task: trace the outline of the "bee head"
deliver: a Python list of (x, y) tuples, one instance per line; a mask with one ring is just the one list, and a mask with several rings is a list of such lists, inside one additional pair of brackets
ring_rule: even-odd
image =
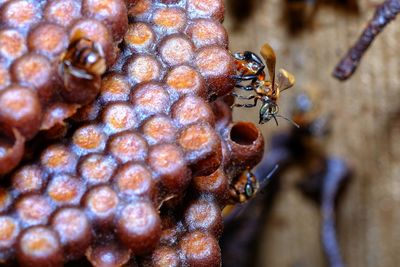
[(255, 194), (258, 188), (258, 184), (257, 180), (255, 176), (251, 171), (252, 170), (248, 169), (245, 172), (246, 178), (246, 182), (244, 186), (244, 192), (243, 192), (245, 200), (251, 199)]
[(263, 124), (273, 119), (277, 122), (276, 115), (278, 114), (279, 110), (279, 108), (277, 104), (268, 98), (263, 102), (263, 104), (260, 109), (259, 116), (259, 124)]
[(252, 183), (251, 182), (247, 182), (249, 183), (246, 183), (244, 190), (245, 195), (246, 199), (248, 199), (252, 198), (255, 192), (255, 188), (254, 188)]

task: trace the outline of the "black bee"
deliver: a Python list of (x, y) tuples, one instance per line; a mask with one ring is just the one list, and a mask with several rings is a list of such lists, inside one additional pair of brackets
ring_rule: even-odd
[[(266, 43), (262, 47), (260, 52), (266, 63), (269, 75), (269, 80), (267, 80), (264, 70), (265, 66), (257, 55), (248, 51), (241, 53), (232, 54), (236, 60), (237, 75), (233, 76), (237, 80), (236, 87), (246, 91), (253, 91), (257, 93), (249, 96), (242, 96), (232, 92), (232, 95), (240, 99), (245, 99), (247, 100), (254, 99), (253, 104), (234, 104), (233, 107), (241, 107), (250, 108), (256, 106), (258, 100), (262, 101), (262, 105), (259, 114), (259, 124), (263, 124), (273, 119), (274, 119), (277, 125), (277, 117), (281, 117), (293, 123), (291, 120), (278, 114), (279, 108), (276, 101), (279, 99), (280, 92), (290, 88), (294, 85), (295, 79), (292, 74), (283, 69), (280, 69), (276, 81), (275, 74), (276, 56), (274, 51), (270, 45)], [(250, 81), (250, 84), (245, 86), (241, 84), (244, 81)]]
[(246, 202), (255, 196), (257, 192), (261, 189), (262, 190), (269, 181), (273, 174), (275, 173), (279, 166), (275, 164), (275, 167), (268, 174), (268, 175), (259, 181), (249, 167), (245, 169), (237, 179), (233, 181), (230, 191), (231, 197), (234, 203), (242, 203)]
[(84, 37), (80, 38), (74, 38), (67, 48), (66, 52), (61, 55), (61, 59), (60, 70), (62, 76), (69, 74), (77, 78), (80, 78), (88, 80), (93, 80), (95, 76), (100, 76), (106, 71), (106, 67), (105, 55), (101, 46), (101, 45)]
[(234, 181), (231, 187), (231, 194), (232, 200), (236, 203), (243, 203), (252, 198), (258, 189), (259, 185), (257, 180), (255, 176), (251, 171), (249, 167), (236, 179), (238, 180)]

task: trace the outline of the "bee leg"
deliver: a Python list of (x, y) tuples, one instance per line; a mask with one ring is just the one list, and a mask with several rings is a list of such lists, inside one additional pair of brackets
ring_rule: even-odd
[(255, 97), (254, 98), (254, 103), (252, 104), (234, 104), (230, 107), (232, 108), (233, 107), (238, 107), (251, 108), (256, 106), (257, 104), (257, 102), (259, 98)]
[(246, 109), (247, 108), (254, 107), (257, 105), (257, 101), (260, 99), (257, 97), (253, 99), (255, 100), (254, 101), (253, 104), (245, 104)]
[(245, 86), (241, 85), (239, 85), (239, 84), (234, 87), (247, 91), (253, 91), (254, 89), (252, 85)]
[(246, 96), (239, 95), (234, 92), (232, 92), (231, 95), (240, 99), (244, 99), (248, 100), (253, 99), (257, 96), (254, 95)]
[(244, 107), (246, 108), (255, 107), (251, 104), (233, 104), (231, 107), (231, 108), (236, 107)]
[(251, 60), (255, 62), (260, 65), (260, 69), (259, 72), (263, 70), (264, 70), (265, 66), (260, 57), (254, 53), (252, 52), (247, 51), (244, 53), (244, 57), (245, 56), (247, 60)]
[(273, 120), (274, 119), (277, 126), (279, 126), (278, 121), (276, 117), (277, 116), (273, 116)]
[(233, 75), (232, 78), (236, 80), (243, 81), (252, 80), (257, 79), (257, 75)]
[(254, 104), (244, 104), (244, 107), (247, 108), (251, 108), (256, 106), (255, 102)]

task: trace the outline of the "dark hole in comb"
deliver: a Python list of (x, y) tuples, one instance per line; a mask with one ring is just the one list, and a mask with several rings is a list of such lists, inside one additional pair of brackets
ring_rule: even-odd
[(250, 123), (240, 122), (241, 123), (236, 123), (231, 129), (230, 136), (231, 140), (241, 145), (252, 145), (254, 141), (258, 138), (258, 131), (256, 127)]

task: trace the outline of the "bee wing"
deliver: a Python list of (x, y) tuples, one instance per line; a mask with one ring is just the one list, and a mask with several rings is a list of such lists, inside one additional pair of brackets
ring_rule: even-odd
[(89, 80), (92, 80), (94, 77), (86, 71), (78, 68), (72, 67), (74, 66), (69, 66), (67, 69), (68, 72), (74, 76), (78, 78)]
[(258, 192), (262, 193), (268, 185), (272, 177), (277, 171), (279, 168), (279, 164), (276, 164), (273, 168), (267, 175), (262, 178), (258, 180), (259, 185)]
[(278, 89), (279, 87), (280, 91), (283, 91), (290, 88), (294, 85), (295, 81), (295, 79), (294, 75), (287, 71), (283, 69), (280, 69), (277, 76), (278, 82), (277, 80)]
[(105, 58), (105, 54), (103, 50), (103, 48), (101, 44), (97, 42), (93, 42), (93, 46), (98, 53), (102, 58)]
[(275, 72), (276, 60), (276, 56), (274, 51), (272, 47), (267, 43), (265, 43), (261, 48), (260, 53), (264, 59), (266, 63), (268, 70), (270, 79), (273, 87), (275, 86)]

